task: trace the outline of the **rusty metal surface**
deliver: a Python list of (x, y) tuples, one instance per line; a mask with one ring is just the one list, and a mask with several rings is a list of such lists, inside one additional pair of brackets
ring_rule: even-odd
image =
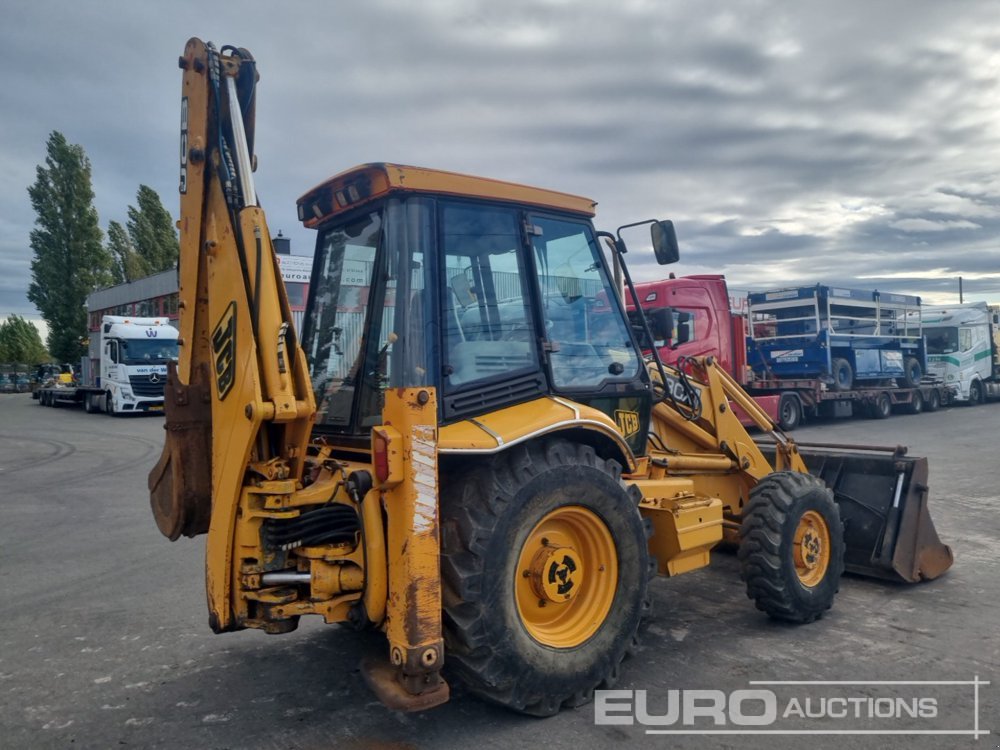
[(175, 363), (169, 363), (165, 393), (165, 443), (160, 459), (149, 475), (148, 484), (152, 512), (159, 530), (173, 542), (182, 535), (191, 537), (208, 532), (211, 511), (211, 390), (204, 366), (196, 369), (191, 384), (185, 386), (178, 381)]
[(367, 685), (385, 706), (394, 710), (410, 712), (422, 711), (446, 703), (450, 696), (449, 684), (439, 677), (422, 692), (415, 694), (406, 689), (399, 680), (399, 671), (385, 661), (366, 660), (361, 663), (361, 673)]

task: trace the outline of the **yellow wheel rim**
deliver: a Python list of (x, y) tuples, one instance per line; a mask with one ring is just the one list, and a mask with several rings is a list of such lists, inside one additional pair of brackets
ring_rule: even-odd
[(605, 522), (591, 510), (580, 506), (562, 506), (543, 517), (528, 535), (520, 551), (514, 584), (516, 603), (520, 619), (530, 636), (541, 644), (557, 648), (573, 648), (585, 642), (597, 632), (608, 615), (617, 589), (618, 573), (618, 557), (615, 542)]
[(829, 529), (822, 515), (815, 511), (807, 511), (800, 519), (795, 534), (793, 546), (793, 559), (798, 577), (801, 583), (808, 587), (814, 587), (822, 581), (828, 568), (831, 545)]

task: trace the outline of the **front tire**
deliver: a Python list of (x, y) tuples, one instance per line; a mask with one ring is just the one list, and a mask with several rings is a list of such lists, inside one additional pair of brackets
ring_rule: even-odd
[(971, 406), (978, 406), (984, 402), (984, 392), (982, 383), (977, 379), (970, 384), (969, 399), (968, 404)]
[(449, 668), (473, 693), (523, 713), (544, 716), (590, 701), (595, 688), (614, 684), (620, 664), (632, 646), (647, 604), (647, 585), (653, 569), (647, 550), (647, 527), (621, 481), (619, 464), (599, 458), (591, 447), (555, 440), (512, 448), (488, 463), (464, 472), (442, 491), (442, 570), (445, 637)]
[(750, 493), (750, 500), (743, 513), (738, 554), (741, 578), (746, 584), (748, 597), (754, 600), (757, 608), (775, 619), (796, 623), (807, 623), (819, 618), (832, 606), (844, 568), (845, 545), (839, 511), (830, 489), (817, 477), (797, 472), (775, 472), (764, 478)]

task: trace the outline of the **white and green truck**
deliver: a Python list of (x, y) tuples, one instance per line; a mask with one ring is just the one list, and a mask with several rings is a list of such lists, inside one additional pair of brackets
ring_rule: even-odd
[(955, 401), (975, 405), (983, 403), (988, 399), (1000, 399), (1000, 306), (991, 306), (984, 302), (947, 306), (924, 306), (922, 322), (925, 338), (929, 374), (941, 377), (952, 392)]

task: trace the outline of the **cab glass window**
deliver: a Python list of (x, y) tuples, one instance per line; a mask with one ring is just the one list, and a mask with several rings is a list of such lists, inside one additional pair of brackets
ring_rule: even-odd
[(631, 342), (627, 324), (601, 258), (599, 248), (586, 224), (536, 216), (531, 219), (533, 252), (540, 292), (545, 334), (551, 348), (550, 363), (553, 382), (557, 388), (593, 388), (608, 380), (630, 380), (636, 378), (641, 362)]

